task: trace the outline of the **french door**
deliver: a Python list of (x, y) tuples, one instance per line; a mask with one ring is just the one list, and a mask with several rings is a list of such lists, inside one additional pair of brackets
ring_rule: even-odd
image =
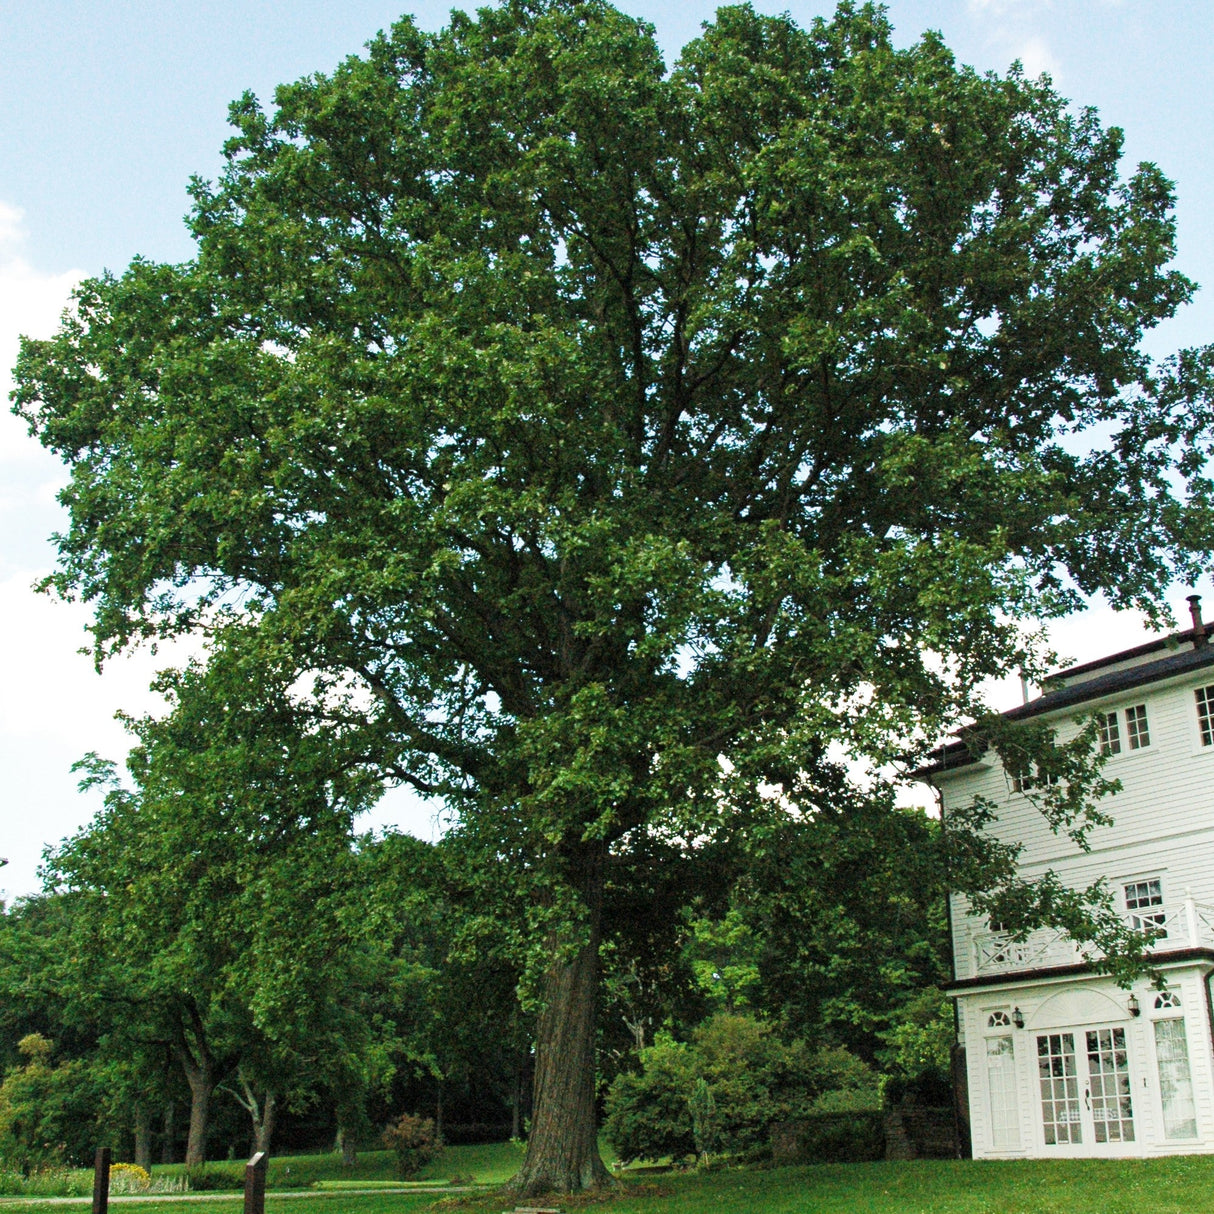
[(1109, 1026), (1037, 1035), (1037, 1059), (1044, 1139), (1045, 1145), (1085, 1149), (1081, 1153), (1102, 1153), (1103, 1147), (1116, 1154), (1116, 1145), (1136, 1141), (1130, 1070), (1124, 1027)]

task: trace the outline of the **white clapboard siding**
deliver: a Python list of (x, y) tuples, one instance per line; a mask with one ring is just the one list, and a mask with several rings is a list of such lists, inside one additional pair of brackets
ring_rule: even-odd
[[(967, 994), (960, 998), (960, 1019), (971, 1047), (966, 1049), (974, 1157), (988, 1158), (1050, 1155), (1041, 1147), (1041, 1113), (1035, 1045), (1038, 1031), (1031, 1024), (1037, 1009), (1053, 995), (1075, 986), (1076, 982), (1056, 982)], [(1195, 969), (1172, 974), (1168, 987), (1181, 995), (1199, 1133), (1195, 1139), (1169, 1140), (1165, 1137), (1154, 1040), (1154, 1020), (1162, 1015), (1153, 1009), (1155, 993), (1145, 981), (1134, 988), (1143, 1010), (1139, 1018), (1122, 1017), (1119, 1022), (1125, 1030), (1130, 1058), (1136, 1140), (1112, 1149), (1122, 1155), (1153, 1155), (1177, 1153), (1214, 1153), (1214, 1070), (1202, 977)], [(1017, 1106), (1021, 1144), (1013, 1149), (994, 1148), (986, 1078), (986, 1037), (1011, 1034), (1015, 1052)], [(987, 1029), (987, 1017), (994, 1011), (1010, 1012), (1018, 1007), (1029, 1023), (1025, 1030)], [(1113, 1003), (1124, 1004), (1128, 996), (1108, 978), (1084, 978), (1083, 983), (1104, 993)], [(1082, 1048), (1078, 1028), (1076, 1046)]]
[[(1207, 975), (1208, 955), (1185, 952), (1194, 945), (1214, 948), (1214, 746), (1201, 745), (1194, 689), (1214, 685), (1214, 665), (1043, 717), (1065, 739), (1095, 712), (1117, 712), (1121, 750), (1104, 764), (1104, 774), (1121, 782), (1122, 789), (1099, 805), (1113, 822), (1090, 830), (1087, 849), (1051, 829), (1029, 795), (1016, 792), (992, 751), (982, 759), (933, 776), (946, 816), (979, 795), (999, 808), (991, 830), (999, 839), (1020, 845), (1020, 873), (1029, 880), (1050, 870), (1076, 889), (1104, 879), (1124, 914), (1124, 886), (1133, 881), (1160, 880), (1168, 935), (1154, 944), (1168, 988), (1180, 996), (1180, 1007), (1156, 1003), (1159, 994), (1145, 978), (1132, 985), (1140, 1014), (1134, 1016), (1129, 993), (1098, 972), (1050, 972), (1083, 958), (1062, 934), (1043, 930), (1021, 943), (992, 933), (983, 917), (971, 914), (964, 896), (951, 897), (959, 1039), (966, 1055), (973, 1150), (976, 1157), (1054, 1157), (1067, 1154), (1158, 1155), (1176, 1153), (1214, 1153), (1214, 1046)], [(1136, 1137), (1132, 1143), (1046, 1146), (1043, 1135), (1036, 1037), (1045, 1032), (1075, 1032), (1077, 1050), (1083, 1050), (1083, 1033), (1104, 1024), (1125, 1029)], [(1158, 1019), (1180, 1017), (1184, 1020), (1198, 1132), (1196, 1139), (1166, 1139), (1154, 1025)], [(987, 1077), (987, 1041), (993, 1034), (1012, 1037), (1020, 1145), (995, 1149)], [(1130, 750), (1124, 709), (1144, 704), (1151, 738), (1147, 747)], [(1155, 652), (1072, 675), (1070, 685), (1159, 658)], [(989, 1026), (993, 1012), (1022, 1020), (1024, 1027)]]
[[(998, 819), (990, 828), (996, 837), (1021, 844), (1021, 868), (1026, 876), (1052, 869), (1071, 885), (1086, 885), (1102, 876), (1111, 881), (1160, 874), (1165, 880), (1165, 904), (1177, 904), (1188, 894), (1199, 903), (1214, 905), (1214, 747), (1200, 746), (1194, 691), (1212, 678), (1207, 674), (1165, 687), (1140, 689), (1114, 699), (1083, 706), (1083, 713), (1119, 711), (1122, 752), (1109, 758), (1104, 774), (1121, 782), (1123, 790), (1101, 801), (1100, 808), (1114, 819), (1111, 825), (1096, 827), (1088, 834), (1089, 851), (1083, 851), (1064, 834), (1053, 832), (1029, 795), (1014, 792), (1009, 778), (991, 753), (986, 760), (939, 779), (945, 813), (979, 795), (999, 804)], [(954, 898), (954, 929), (959, 979), (973, 975), (973, 934), (985, 932), (985, 923), (967, 918), (964, 900)], [(1123, 709), (1136, 703), (1147, 706), (1150, 746), (1129, 751)], [(1074, 733), (1076, 711), (1051, 722), (1063, 737)]]

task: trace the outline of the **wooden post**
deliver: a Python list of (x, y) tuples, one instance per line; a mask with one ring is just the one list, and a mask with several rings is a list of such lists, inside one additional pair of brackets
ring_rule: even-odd
[(243, 1214), (264, 1214), (267, 1161), (265, 1152), (258, 1152), (249, 1160), (245, 1170), (244, 1199)]
[(110, 1168), (111, 1160), (111, 1149), (107, 1147), (100, 1147), (96, 1149), (92, 1203), (92, 1214), (107, 1214), (108, 1206)]

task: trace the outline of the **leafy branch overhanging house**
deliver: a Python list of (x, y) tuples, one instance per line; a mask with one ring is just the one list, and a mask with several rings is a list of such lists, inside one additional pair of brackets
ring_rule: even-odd
[(1214, 1011), (1210, 983), (1214, 968), (1214, 643), (1214, 625), (1202, 623), (1197, 596), (1190, 596), (1193, 628), (1058, 673), (1044, 694), (1005, 714), (1011, 720), (1035, 719), (1058, 726), (1062, 737), (1076, 716), (1098, 714), (1099, 741), (1109, 757), (1103, 774), (1120, 781), (1123, 790), (1103, 804), (1115, 821), (1091, 834), (1088, 853), (1049, 826), (991, 750), (976, 759), (963, 742), (947, 745), (918, 774), (938, 790), (943, 814), (981, 794), (999, 806), (995, 829), (1002, 840), (1022, 843), (1021, 873), (1029, 878), (1050, 868), (1074, 888), (1104, 877), (1130, 925), (1158, 932), (1149, 956), (1167, 984), (1161, 992), (1145, 976), (1128, 991), (1094, 970), (1069, 938), (1057, 930), (1037, 930), (1022, 942), (973, 913), (959, 894), (950, 898), (958, 1040), (963, 1049), (970, 1135), (974, 1158), (1157, 1155), (1214, 1151)]

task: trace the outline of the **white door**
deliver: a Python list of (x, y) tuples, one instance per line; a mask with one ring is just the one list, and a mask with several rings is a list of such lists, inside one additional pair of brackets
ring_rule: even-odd
[(1017, 1096), (1014, 1045), (1012, 1036), (1004, 1035), (986, 1038), (986, 1071), (989, 1106), (991, 1147), (996, 1151), (1017, 1150), (1020, 1145), (1020, 1128)]
[(1049, 1148), (1059, 1148), (1059, 1154), (1125, 1154), (1124, 1145), (1136, 1141), (1129, 1056), (1123, 1026), (1099, 1026), (1037, 1035), (1037, 1058), (1044, 1144)]

